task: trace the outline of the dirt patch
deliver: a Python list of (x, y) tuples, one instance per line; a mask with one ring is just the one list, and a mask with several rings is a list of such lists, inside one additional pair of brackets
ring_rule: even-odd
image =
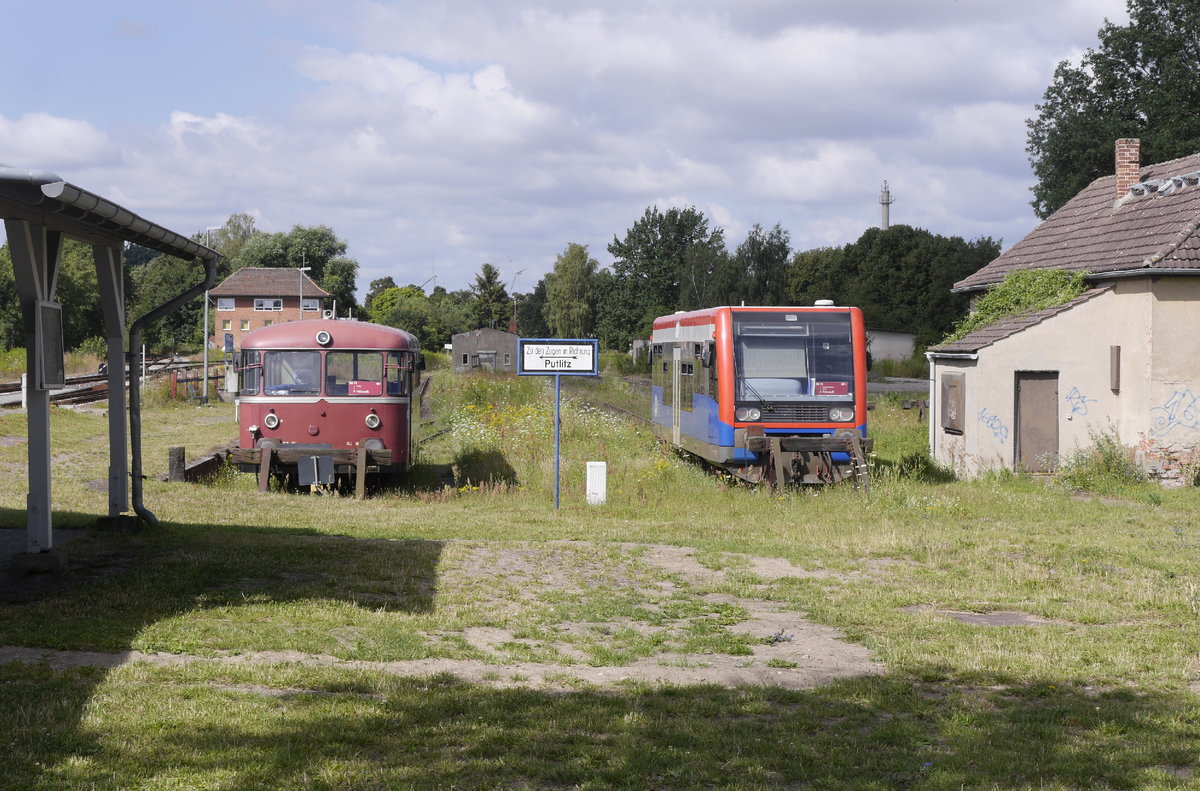
[[(800, 568), (780, 559), (722, 555), (728, 566), (714, 570), (697, 561), (692, 549), (658, 545), (608, 544), (577, 541), (511, 544), (464, 541), (439, 573), (439, 589), (457, 592), (472, 584), (478, 588), (465, 598), (476, 607), (480, 599), (498, 616), (557, 608), (570, 609), (569, 598), (586, 613), (589, 603), (627, 597), (636, 603), (633, 614), (601, 622), (551, 616), (539, 623), (537, 639), (492, 624), (424, 635), (431, 645), (465, 645), (477, 659), (436, 658), (404, 661), (360, 661), (322, 654), (247, 651), (206, 657), (131, 651), (111, 653), (59, 651), (34, 648), (0, 647), (0, 661), (42, 662), (54, 667), (96, 666), (117, 667), (134, 661), (166, 666), (184, 663), (261, 664), (287, 663), (365, 669), (409, 677), (448, 673), (468, 681), (494, 686), (565, 690), (586, 686), (607, 687), (631, 682), (679, 685), (711, 684), (729, 687), (748, 685), (806, 689), (844, 678), (881, 674), (884, 669), (863, 646), (846, 642), (837, 630), (810, 622), (795, 604), (754, 597), (772, 581), (789, 577), (825, 577), (830, 573)], [(696, 631), (727, 633), (738, 650), (698, 646), (693, 640)], [(748, 570), (766, 582), (748, 586), (742, 577), (734, 595), (720, 589), (729, 574)], [(340, 627), (330, 632), (337, 644), (351, 652), (363, 634), (356, 628)], [(655, 645), (650, 651), (622, 654), (622, 645)], [(603, 661), (614, 655), (637, 656), (619, 664)], [(238, 580), (237, 587), (254, 588), (254, 580)]]
[(977, 612), (937, 609), (924, 605), (900, 608), (909, 612), (929, 612), (948, 617), (959, 622), (973, 625), (997, 627), (1008, 626), (1038, 626), (1064, 624), (1068, 622), (1048, 618), (1018, 611), (1003, 611)]

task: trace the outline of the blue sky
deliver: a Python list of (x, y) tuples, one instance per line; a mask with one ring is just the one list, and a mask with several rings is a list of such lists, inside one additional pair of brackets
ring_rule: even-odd
[(0, 164), (49, 171), (182, 233), (194, 233), (244, 211), (266, 232), (313, 224), (331, 225), (360, 263), (360, 293), (377, 277), (466, 288), (485, 261), (499, 266), (508, 284), (527, 291), (571, 241), (586, 245), (603, 266), (611, 260), (605, 248), (652, 204), (700, 208), (735, 248), (753, 224), (784, 226), (797, 250), (849, 243), (879, 220), (878, 190), (886, 178), (896, 199), (891, 220), (966, 238), (990, 236), (1009, 246), (1034, 227), (1024, 128), (1060, 60), (1079, 58), (1106, 18), (1125, 23), (1124, 0), (1012, 0), (1003, 4), (970, 0), (740, 0), (606, 0), (394, 2), (389, 0), (114, 0), (65, 0), (56, 4), (5, 3), (5, 45), (0, 51)]

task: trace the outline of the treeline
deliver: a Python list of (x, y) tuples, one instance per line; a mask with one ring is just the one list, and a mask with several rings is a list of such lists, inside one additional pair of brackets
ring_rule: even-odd
[(555, 337), (598, 337), (607, 348), (626, 349), (633, 338), (648, 337), (652, 318), (672, 312), (721, 305), (808, 305), (821, 298), (862, 308), (870, 328), (915, 331), (919, 347), (941, 339), (968, 310), (968, 297), (949, 293), (953, 283), (977, 270), (999, 255), (1000, 243), (987, 237), (967, 242), (959, 237), (944, 237), (904, 225), (869, 229), (856, 241), (845, 246), (793, 252), (788, 232), (778, 224), (768, 230), (756, 224), (732, 251), (727, 247), (723, 229), (711, 227), (707, 218), (694, 208), (665, 210), (651, 207), (620, 238), (614, 237), (607, 249), (614, 259), (612, 269), (600, 269), (585, 247), (571, 243), (557, 259), (553, 270), (529, 295), (518, 295), (519, 332), (526, 335), (544, 331)]
[[(605, 348), (628, 349), (633, 338), (648, 337), (652, 318), (675, 311), (722, 305), (812, 304), (818, 298), (863, 308), (870, 328), (913, 331), (919, 348), (940, 340), (968, 310), (968, 297), (949, 293), (951, 285), (997, 257), (1001, 245), (988, 237), (968, 241), (902, 225), (869, 229), (855, 242), (842, 246), (793, 252), (789, 235), (779, 224), (768, 230), (756, 224), (735, 248), (728, 248), (724, 231), (694, 208), (660, 210), (652, 205), (625, 233), (606, 246), (613, 259), (612, 268), (601, 268), (584, 245), (569, 243), (557, 257), (552, 270), (527, 293), (508, 293), (497, 267), (485, 262), (468, 289), (449, 291), (441, 286), (399, 285), (392, 275), (371, 281), (361, 307), (355, 299), (358, 262), (346, 256), (347, 245), (327, 226), (297, 226), (283, 234), (258, 231), (249, 215), (235, 214), (220, 228), (212, 228), (193, 237), (224, 254), (219, 281), (240, 267), (310, 267), (309, 276), (333, 296), (338, 313), (410, 330), (419, 337), (424, 349), (440, 349), (456, 333), (480, 327), (513, 328), (524, 337), (597, 337)], [(102, 323), (90, 247), (68, 242), (64, 247), (58, 283), (58, 300), (70, 308), (64, 314), (64, 345), (70, 350), (94, 341), (101, 349)], [(195, 264), (134, 247), (125, 250), (127, 317), (132, 320), (202, 279), (201, 269)], [(196, 348), (202, 343), (202, 302), (195, 301), (147, 328), (146, 343), (157, 352)], [(5, 349), (23, 345), (24, 337), (8, 246), (0, 248), (0, 340)]]

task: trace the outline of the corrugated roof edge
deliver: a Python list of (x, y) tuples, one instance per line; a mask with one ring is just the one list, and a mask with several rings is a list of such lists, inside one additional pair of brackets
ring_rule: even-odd
[(1047, 319), (1071, 309), (1113, 289), (1112, 284), (1106, 284), (1087, 291), (1070, 301), (1035, 312), (1008, 317), (971, 333), (952, 342), (939, 346), (929, 348), (926, 353), (933, 357), (976, 352), (999, 341), (1012, 336)]

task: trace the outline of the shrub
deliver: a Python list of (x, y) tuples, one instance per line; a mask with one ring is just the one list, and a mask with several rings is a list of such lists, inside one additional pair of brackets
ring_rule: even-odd
[(989, 289), (978, 301), (975, 310), (957, 324), (955, 328), (942, 342), (947, 343), (961, 338), (970, 333), (1009, 317), (1033, 312), (1065, 303), (1077, 297), (1086, 290), (1086, 271), (1070, 272), (1062, 270), (1044, 269), (1040, 270), (1019, 270), (1008, 273), (1003, 282)]
[(1070, 489), (1103, 493), (1116, 493), (1130, 486), (1147, 482), (1147, 476), (1135, 462), (1133, 449), (1122, 444), (1115, 428), (1111, 426), (1103, 432), (1089, 431), (1091, 445), (1085, 448), (1077, 448), (1063, 463), (1057, 476), (1059, 482)]

